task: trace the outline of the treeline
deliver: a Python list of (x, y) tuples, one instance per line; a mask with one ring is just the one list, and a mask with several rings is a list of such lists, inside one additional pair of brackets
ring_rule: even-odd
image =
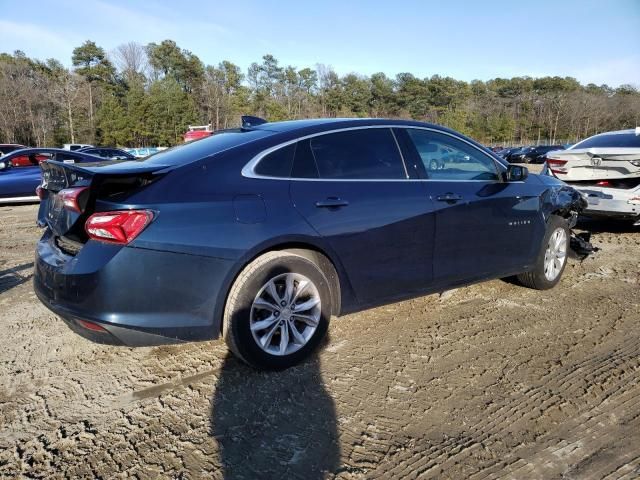
[(400, 73), (393, 79), (380, 72), (369, 76), (352, 73), (341, 76), (326, 65), (303, 68), (282, 65), (271, 55), (265, 55), (259, 63), (252, 63), (246, 71), (228, 61), (206, 66), (195, 54), (180, 48), (173, 40), (144, 46), (134, 43), (123, 44), (108, 54), (93, 42), (87, 41), (73, 51), (71, 70), (55, 59), (42, 61), (29, 58), (21, 51), (0, 54), (0, 143), (11, 142), (40, 146), (76, 142), (125, 146), (171, 145), (181, 142), (188, 125), (211, 123), (215, 129), (238, 126), (241, 114), (252, 114), (274, 120), (320, 117), (404, 117), (446, 125), (488, 144), (556, 143), (574, 141), (602, 131), (640, 126), (640, 91), (632, 86), (582, 85), (571, 77), (516, 78), (466, 82), (436, 75), (429, 78), (419, 78), (410, 73)]

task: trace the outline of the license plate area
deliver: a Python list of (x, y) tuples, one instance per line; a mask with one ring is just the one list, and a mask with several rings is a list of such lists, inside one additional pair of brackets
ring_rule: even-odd
[(58, 194), (51, 192), (50, 191), (48, 200), (47, 217), (47, 221), (51, 227), (59, 222), (61, 215), (63, 215), (64, 205), (62, 199)]

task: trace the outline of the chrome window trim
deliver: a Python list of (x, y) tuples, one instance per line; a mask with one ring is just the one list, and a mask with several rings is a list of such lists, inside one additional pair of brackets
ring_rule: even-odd
[(393, 138), (402, 162), (405, 174), (406, 179), (410, 179), (408, 172), (406, 162), (403, 154), (398, 141), (395, 134), (394, 129), (391, 128), (389, 129)]
[[(470, 146), (493, 161), (494, 165), (499, 162), (505, 169), (507, 167), (466, 139), (445, 131), (436, 128), (407, 125), (369, 125), (367, 126), (345, 127), (316, 133), (296, 138), (276, 145), (262, 151), (256, 155), (242, 168), (241, 173), (243, 177), (257, 179), (279, 180), (284, 181), (309, 181), (332, 182), (449, 182), (453, 181), (462, 182), (496, 182), (493, 180), (421, 179), (415, 179), (409, 178), (407, 167), (402, 151), (396, 138), (393, 129), (397, 128), (426, 130), (446, 135), (463, 142)], [(407, 177), (403, 179), (341, 179), (321, 178), (279, 177), (256, 174), (254, 170), (257, 164), (267, 155), (279, 149), (301, 141), (323, 135), (347, 131), (367, 129), (382, 128), (390, 129), (397, 146)], [(500, 178), (499, 171), (496, 164), (496, 172)], [(497, 182), (503, 182), (498, 178)]]

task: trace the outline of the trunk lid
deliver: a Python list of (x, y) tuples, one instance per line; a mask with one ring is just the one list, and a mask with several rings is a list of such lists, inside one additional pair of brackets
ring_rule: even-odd
[[(83, 227), (85, 221), (94, 212), (95, 200), (137, 189), (150, 183), (175, 167), (169, 167), (162, 165), (145, 164), (145, 162), (125, 161), (86, 163), (81, 166), (49, 160), (41, 163), (42, 176), (41, 191), (41, 201), (38, 214), (38, 225), (49, 227), (56, 237), (65, 237), (69, 240), (84, 243), (86, 239)], [(79, 212), (65, 207), (62, 190), (85, 187), (78, 197)]]
[(601, 148), (572, 149), (547, 153), (547, 159), (552, 167), (554, 160), (567, 162), (561, 165), (562, 169), (553, 171), (564, 181), (581, 181), (618, 179), (640, 177), (640, 148), (609, 147)]

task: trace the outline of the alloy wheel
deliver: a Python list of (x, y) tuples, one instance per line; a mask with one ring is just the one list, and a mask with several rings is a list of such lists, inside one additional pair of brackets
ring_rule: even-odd
[(545, 252), (544, 263), (544, 270), (545, 278), (549, 281), (554, 281), (560, 273), (566, 261), (567, 247), (567, 235), (565, 229), (561, 228), (556, 228), (551, 235), (549, 239), (547, 248)]
[(284, 273), (274, 277), (261, 287), (252, 304), (250, 316), (250, 328), (254, 339), (259, 347), (264, 351), (270, 354), (279, 356), (288, 355), (297, 351), (306, 345), (317, 329), (321, 315), (321, 299), (317, 288), (309, 278), (296, 273)]

